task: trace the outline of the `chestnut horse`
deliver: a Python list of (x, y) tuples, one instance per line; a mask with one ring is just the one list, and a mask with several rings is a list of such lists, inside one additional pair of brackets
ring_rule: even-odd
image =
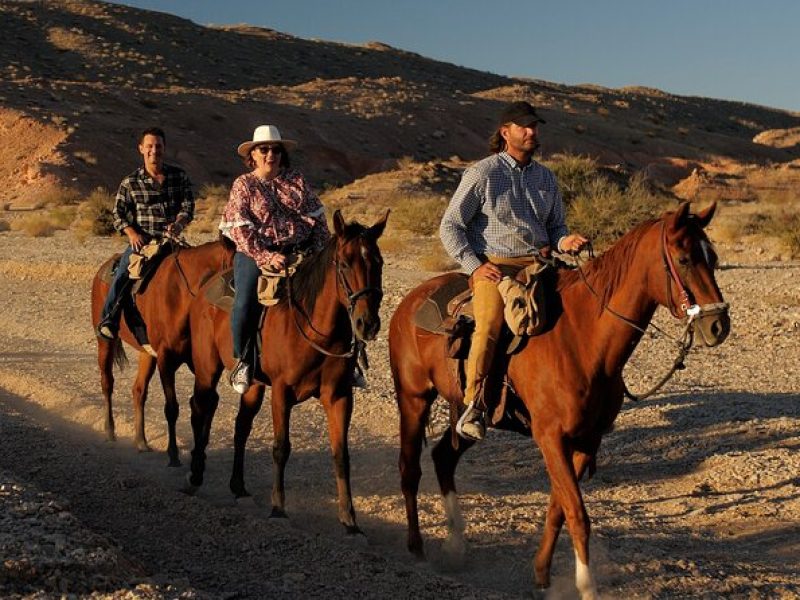
[[(379, 309), (382, 298), (382, 260), (377, 242), (384, 229), (388, 214), (369, 228), (355, 222), (346, 224), (338, 209), (333, 218), (335, 233), (320, 252), (302, 262), (287, 284), (288, 296), (267, 310), (254, 334), (260, 338), (260, 376), (241, 398), (235, 426), (233, 471), (229, 488), (238, 497), (248, 495), (244, 481), (244, 451), (254, 418), (260, 409), (267, 385), (271, 385), (271, 403), (274, 435), (273, 454), (272, 517), (285, 517), (284, 473), (290, 450), (289, 424), (292, 407), (313, 396), (320, 399), (326, 412), (337, 485), (339, 519), (349, 533), (358, 533), (351, 496), (348, 432), (353, 406), (353, 376), (357, 345), (376, 336), (380, 327)], [(233, 367), (230, 314), (208, 303), (201, 293), (192, 305), (190, 318), (195, 384), (191, 405), (194, 436), (189, 491), (202, 484), (210, 428), (219, 397), (216, 388), (223, 369)]]
[[(729, 331), (727, 308), (714, 277), (716, 255), (703, 230), (713, 216), (715, 205), (697, 214), (689, 214), (689, 203), (682, 203), (677, 210), (635, 227), (581, 272), (564, 270), (557, 275), (551, 328), (527, 341), (523, 348), (508, 359), (507, 374), (523, 410), (528, 410), (531, 434), (541, 450), (552, 487), (542, 538), (533, 563), (537, 585), (547, 588), (555, 542), (565, 520), (573, 542), (576, 559), (576, 583), (583, 599), (597, 597), (589, 563), (589, 520), (578, 483), (587, 470), (592, 474), (602, 434), (610, 429), (624, 400), (622, 370), (659, 305), (669, 308), (676, 317), (692, 319), (707, 347), (722, 343)], [(456, 407), (463, 397), (446, 358), (445, 337), (416, 328), (413, 317), (423, 302), (436, 290), (457, 274), (449, 273), (421, 284), (403, 299), (392, 318), (389, 333), (390, 359), (400, 413), (400, 473), (408, 524), (407, 548), (422, 558), (423, 544), (418, 521), (417, 494), (421, 474), (420, 459), (425, 426), (438, 393)], [(431, 452), (447, 516), (449, 543), (463, 548), (463, 526), (453, 477), (460, 456), (474, 443), (454, 437), (450, 428)]]
[[(135, 444), (140, 451), (150, 451), (145, 435), (144, 410), (149, 383), (157, 365), (165, 397), (165, 414), (168, 425), (168, 454), (170, 466), (180, 466), (175, 429), (179, 408), (175, 391), (175, 372), (184, 363), (191, 365), (191, 355), (188, 336), (189, 308), (192, 300), (205, 280), (231, 263), (234, 250), (232, 245), (221, 240), (192, 247), (177, 247), (164, 258), (142, 292), (136, 295), (136, 305), (146, 325), (150, 344), (158, 355), (157, 359), (144, 352), (123, 318), (120, 324), (119, 337), (111, 342), (97, 336), (98, 361), (101, 377), (101, 386), (106, 405), (105, 431), (108, 441), (116, 440), (112, 403), (114, 382), (113, 367), (115, 363), (121, 366), (125, 360), (121, 340), (139, 350), (138, 372), (132, 389), (134, 414)], [(112, 257), (102, 265), (93, 279), (91, 297), (93, 327), (97, 327), (109, 286), (99, 277), (116, 257)]]

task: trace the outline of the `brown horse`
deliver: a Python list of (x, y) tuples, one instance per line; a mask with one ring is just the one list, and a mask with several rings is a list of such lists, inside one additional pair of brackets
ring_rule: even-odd
[[(676, 317), (692, 318), (707, 347), (722, 343), (729, 331), (729, 315), (714, 277), (716, 256), (703, 230), (713, 216), (715, 205), (693, 216), (686, 202), (673, 212), (634, 228), (584, 269), (585, 281), (577, 271), (559, 272), (556, 281), (553, 323), (548, 331), (530, 339), (508, 362), (508, 376), (521, 405), (530, 417), (530, 430), (543, 455), (552, 488), (542, 539), (534, 561), (535, 580), (540, 587), (549, 586), (551, 561), (557, 536), (566, 520), (576, 555), (576, 584), (583, 598), (596, 598), (588, 551), (590, 523), (578, 483), (587, 470), (592, 474), (602, 435), (611, 428), (623, 401), (622, 370), (659, 305), (668, 307)], [(391, 319), (389, 334), (390, 361), (399, 405), (401, 446), (399, 464), (408, 522), (408, 549), (422, 558), (423, 544), (418, 521), (417, 496), (421, 474), (420, 459), (425, 425), (438, 392), (453, 406), (461, 402), (462, 393), (447, 363), (444, 336), (428, 333), (414, 326), (415, 311), (433, 292), (457, 274), (448, 274), (429, 280), (407, 294)], [(450, 544), (463, 549), (463, 525), (455, 489), (454, 474), (459, 458), (473, 443), (453, 437), (449, 428), (432, 453), (447, 516)]]
[[(170, 466), (180, 466), (175, 429), (179, 408), (175, 391), (175, 372), (184, 363), (191, 365), (191, 354), (188, 335), (189, 309), (192, 300), (206, 279), (232, 262), (234, 248), (223, 241), (216, 241), (189, 248), (178, 247), (166, 256), (142, 292), (136, 296), (136, 305), (146, 325), (150, 343), (158, 355), (157, 359), (144, 352), (123, 318), (121, 322), (119, 337), (111, 342), (97, 336), (98, 361), (101, 377), (101, 386), (106, 405), (105, 431), (108, 441), (116, 440), (112, 403), (114, 382), (113, 367), (115, 363), (121, 366), (125, 361), (121, 340), (139, 350), (138, 370), (133, 389), (135, 444), (140, 451), (150, 451), (145, 435), (144, 410), (149, 383), (157, 365), (165, 397), (165, 414), (168, 425), (168, 454)], [(114, 257), (102, 265), (93, 280), (91, 296), (93, 328), (97, 326), (109, 286), (100, 277)]]
[[(284, 473), (290, 450), (289, 424), (292, 407), (312, 397), (319, 397), (326, 412), (338, 490), (339, 518), (349, 533), (358, 533), (351, 496), (348, 433), (353, 404), (352, 386), (357, 344), (375, 338), (380, 328), (379, 309), (382, 296), (382, 260), (377, 242), (385, 227), (388, 214), (369, 228), (355, 222), (346, 224), (337, 210), (333, 219), (335, 233), (320, 252), (301, 263), (289, 283), (287, 298), (267, 310), (255, 334), (260, 338), (260, 377), (241, 398), (235, 427), (233, 471), (230, 482), (231, 491), (238, 497), (247, 495), (243, 476), (244, 451), (254, 418), (262, 404), (266, 385), (270, 385), (274, 436), (273, 457), (272, 517), (285, 517)], [(195, 487), (202, 484), (210, 427), (218, 401), (216, 387), (224, 367), (230, 368), (234, 365), (229, 314), (211, 305), (200, 294), (191, 307), (192, 354), (195, 373), (195, 386), (191, 404), (195, 446), (193, 451), (189, 485)]]

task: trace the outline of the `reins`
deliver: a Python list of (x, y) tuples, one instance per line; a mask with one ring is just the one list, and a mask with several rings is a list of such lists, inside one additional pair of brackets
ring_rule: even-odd
[(372, 293), (382, 294), (382, 289), (368, 286), (354, 292), (343, 272), (340, 259), (335, 255), (333, 262), (336, 269), (337, 291), (341, 284), (346, 296), (348, 317), (351, 324), (351, 332), (350, 349), (344, 353), (337, 353), (331, 352), (313, 341), (303, 329), (297, 317), (298, 311), (302, 314), (312, 331), (323, 337), (330, 338), (331, 336), (318, 331), (313, 324), (310, 317), (303, 308), (294, 299), (292, 283), (292, 278), (289, 274), (287, 266), (285, 272), (287, 288), (287, 299), (297, 331), (310, 346), (326, 356), (337, 358), (349, 358), (355, 356), (359, 351), (359, 346), (364, 343), (359, 339), (352, 325), (352, 318), (355, 304), (360, 297)]
[[(674, 281), (680, 290), (681, 308), (687, 318), (686, 324), (680, 337), (676, 338), (651, 322), (650, 326), (663, 336), (674, 342), (677, 347), (677, 354), (670, 369), (648, 390), (641, 394), (633, 394), (622, 379), (624, 396), (633, 401), (638, 401), (649, 397), (658, 391), (673, 375), (677, 371), (685, 368), (684, 361), (692, 345), (694, 336), (694, 320), (703, 314), (722, 309), (716, 304), (702, 307), (696, 304), (691, 303), (690, 296), (678, 273), (671, 256), (667, 250), (666, 226), (662, 221), (661, 243), (662, 260), (666, 275), (667, 296), (669, 304), (668, 309), (675, 318), (681, 319), (672, 296), (671, 281)], [(583, 262), (578, 255), (574, 255), (576, 266), (582, 280), (593, 296), (597, 298), (601, 305), (602, 309), (642, 334), (647, 333), (646, 329), (641, 327), (631, 319), (612, 309), (601, 297), (588, 281), (583, 269)], [(588, 251), (590, 257), (595, 256), (590, 242)], [(649, 333), (653, 339), (658, 336), (654, 333)]]

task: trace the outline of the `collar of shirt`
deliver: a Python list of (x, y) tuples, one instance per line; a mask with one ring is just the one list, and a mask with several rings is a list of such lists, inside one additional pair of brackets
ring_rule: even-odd
[(502, 151), (497, 154), (501, 160), (511, 168), (516, 170), (523, 171), (527, 169), (532, 167), (535, 163), (533, 159), (526, 165), (522, 165), (513, 157), (506, 151)]

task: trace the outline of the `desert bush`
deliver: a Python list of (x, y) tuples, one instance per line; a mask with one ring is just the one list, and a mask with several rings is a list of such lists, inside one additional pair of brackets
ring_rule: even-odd
[(553, 156), (551, 160), (545, 162), (546, 166), (552, 170), (556, 177), (564, 202), (570, 204), (573, 199), (585, 193), (589, 186), (598, 176), (598, 166), (595, 159), (578, 155), (561, 154)]
[(113, 214), (114, 198), (105, 188), (98, 187), (85, 198), (80, 208), (78, 220), (73, 226), (73, 230), (78, 237), (84, 239), (90, 235), (108, 236), (115, 233), (113, 225), (114, 218)]
[(795, 212), (790, 213), (786, 211), (781, 212), (769, 216), (764, 222), (764, 233), (771, 237), (777, 238), (789, 251), (792, 257), (796, 257), (800, 256), (800, 215)]
[(48, 216), (55, 229), (64, 230), (68, 229), (75, 219), (78, 213), (78, 210), (76, 206), (61, 206), (53, 209), (48, 212)]
[(424, 195), (402, 197), (392, 204), (392, 224), (401, 229), (420, 235), (433, 235), (437, 233), (443, 215), (448, 203), (448, 199), (440, 196)]
[(52, 236), (56, 228), (50, 218), (44, 215), (38, 214), (33, 214), (16, 220), (11, 227), (15, 230), (20, 231), (32, 237), (48, 237)]
[(4, 232), (8, 231), (12, 228), (11, 227), (8, 221), (4, 219), (0, 219), (0, 232)]
[(34, 208), (42, 208), (48, 206), (53, 206), (72, 205), (77, 203), (80, 199), (80, 193), (76, 190), (72, 188), (57, 185), (53, 185), (44, 189), (38, 193)]
[(572, 231), (579, 232), (590, 238), (597, 249), (606, 247), (637, 224), (645, 220), (659, 215), (669, 205), (669, 198), (651, 189), (643, 175), (637, 174), (632, 177), (626, 189), (622, 188), (601, 176), (591, 179), (587, 186), (573, 201), (568, 207), (567, 220)]

